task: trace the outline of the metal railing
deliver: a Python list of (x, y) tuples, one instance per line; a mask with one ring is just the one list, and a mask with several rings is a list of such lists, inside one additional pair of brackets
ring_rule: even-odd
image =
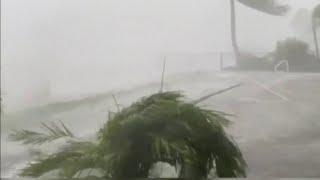
[(289, 62), (286, 60), (282, 60), (278, 62), (274, 67), (274, 72), (279, 72), (278, 68), (279, 69), (282, 65), (285, 65), (285, 70), (287, 71), (284, 71), (288, 73), (290, 71), (289, 66)]

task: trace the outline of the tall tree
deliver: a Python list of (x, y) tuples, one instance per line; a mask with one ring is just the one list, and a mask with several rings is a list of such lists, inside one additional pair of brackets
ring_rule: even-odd
[[(258, 10), (258, 11), (272, 15), (278, 16), (283, 15), (287, 12), (289, 6), (280, 4), (275, 0), (239, 0), (237, 1), (251, 8)], [(237, 41), (236, 18), (236, 8), (235, 1), (237, 0), (230, 0), (231, 23), (231, 36), (234, 54), (235, 54), (237, 64), (238, 64), (240, 56), (240, 52)]]
[(319, 46), (318, 41), (317, 28), (320, 27), (320, 4), (316, 6), (313, 12), (312, 17), (312, 27), (314, 40), (315, 46), (316, 56), (319, 62), (320, 62)]

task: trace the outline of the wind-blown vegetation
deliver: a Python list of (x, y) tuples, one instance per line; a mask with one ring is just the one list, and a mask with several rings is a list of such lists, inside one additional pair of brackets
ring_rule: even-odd
[(74, 137), (73, 133), (60, 121), (61, 128), (56, 123), (52, 122), (50, 125), (43, 123), (42, 124), (42, 128), (46, 130), (47, 132), (48, 133), (43, 133), (31, 131), (27, 130), (15, 131), (9, 135), (9, 139), (13, 141), (21, 141), (25, 144), (41, 145), (41, 144), (65, 137)]
[(319, 72), (320, 70), (320, 66), (319, 62), (317, 62), (316, 58), (311, 51), (308, 44), (306, 42), (299, 40), (295, 38), (287, 38), (287, 39), (277, 42), (277, 46), (274, 52), (275, 64), (277, 64), (281, 61), (283, 60), (287, 60), (289, 64), (290, 68), (290, 71), (295, 72)]
[[(289, 7), (290, 6), (281, 4), (275, 0), (238, 0), (238, 2), (244, 5), (254, 9), (261, 12), (271, 15), (279, 16), (283, 15), (288, 11)], [(233, 49), (235, 56), (237, 64), (238, 64), (241, 59), (241, 55), (238, 44), (237, 40), (237, 36), (236, 15), (236, 6), (235, 1), (237, 0), (230, 0), (230, 10), (231, 16), (230, 14), (231, 20), (231, 36)]]
[[(53, 128), (45, 126), (47, 131), (52, 134), (30, 132), (32, 131), (17, 131), (10, 135), (12, 140), (22, 141), (25, 144), (41, 144), (52, 141), (63, 136), (57, 136), (57, 133), (71, 138), (65, 147), (53, 154), (38, 158), (35, 162), (30, 164), (25, 168), (21, 170), (20, 176), (38, 177), (53, 170), (59, 170), (59, 176), (69, 178), (79, 176), (84, 170), (89, 170), (84, 176), (94, 176), (93, 170), (98, 171), (104, 178), (143, 178), (148, 177), (152, 165), (159, 161), (166, 162), (175, 167), (180, 177), (191, 178), (206, 178), (211, 170), (215, 170), (217, 177), (246, 177), (246, 164), (241, 152), (235, 143), (226, 133), (224, 129), (230, 122), (226, 117), (225, 113), (212, 110), (203, 109), (196, 105), (201, 101), (185, 102), (180, 92), (165, 92), (155, 94), (144, 98), (128, 107), (122, 109), (113, 115), (102, 128), (98, 131), (96, 141), (92, 142), (84, 141), (78, 139), (62, 124)], [(56, 138), (48, 138), (47, 135), (52, 136)]]

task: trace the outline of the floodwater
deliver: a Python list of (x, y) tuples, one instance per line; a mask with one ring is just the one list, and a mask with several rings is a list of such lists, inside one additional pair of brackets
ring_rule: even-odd
[[(200, 105), (209, 109), (222, 110), (235, 116), (230, 117), (233, 123), (227, 130), (238, 143), (248, 163), (248, 171), (249, 177), (278, 177), (295, 178), (299, 177), (310, 178), (320, 177), (320, 98), (319, 92), (320, 86), (320, 74), (312, 74), (278, 73), (256, 72), (210, 72), (201, 71), (167, 77), (164, 86), (166, 90), (182, 90), (188, 101), (241, 82), (242, 86), (220, 95), (211, 98)], [(26, 147), (14, 142), (7, 141), (7, 135), (11, 129), (28, 129), (37, 130), (41, 122), (45, 122), (61, 120), (77, 135), (83, 137), (91, 137), (106, 120), (108, 110), (116, 110), (111, 94), (115, 94), (120, 104), (127, 106), (141, 97), (157, 92), (159, 88), (159, 82), (152, 82), (129, 89), (125, 89), (114, 92), (101, 93), (91, 97), (85, 97), (65, 102), (59, 102), (10, 114), (4, 115), (1, 122), (1, 167), (2, 177), (15, 177), (18, 170), (31, 160), (31, 156), (28, 152), (33, 147)], [(63, 140), (40, 147), (48, 151), (54, 151)]]

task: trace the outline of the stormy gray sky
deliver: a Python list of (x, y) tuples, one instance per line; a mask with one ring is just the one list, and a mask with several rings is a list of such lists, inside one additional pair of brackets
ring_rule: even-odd
[[(124, 87), (128, 88), (139, 83), (158, 78), (162, 57), (179, 54), (184, 57), (192, 56), (190, 54), (205, 54), (231, 50), (230, 36), (229, 9), (228, 1), (222, 0), (120, 0), (67, 0), (52, 0), (48, 1), (38, 0), (2, 0), (1, 13), (2, 26), (1, 30), (1, 80), (4, 102), (8, 111), (20, 109), (25, 107), (43, 104), (57, 100), (62, 100), (66, 97), (78, 97), (83, 95), (117, 89)], [(239, 44), (243, 50), (251, 52), (267, 52), (273, 49), (277, 40), (296, 35), (289, 25), (293, 14), (298, 8), (312, 9), (318, 0), (286, 0), (292, 7), (292, 12), (284, 17), (276, 17), (263, 14), (238, 4), (237, 8)]]

